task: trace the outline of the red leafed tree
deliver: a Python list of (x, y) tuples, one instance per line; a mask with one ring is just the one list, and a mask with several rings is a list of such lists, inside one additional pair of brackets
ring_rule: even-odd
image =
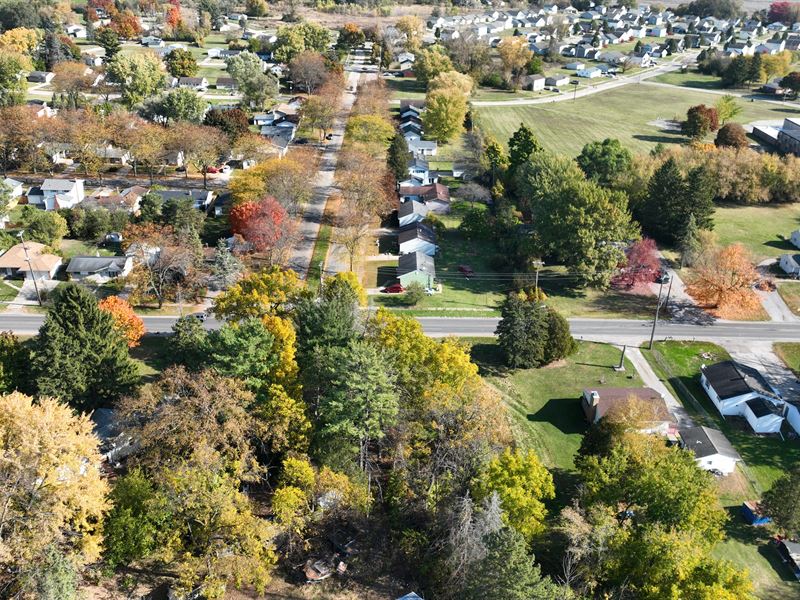
[(286, 210), (275, 198), (268, 196), (256, 202), (248, 202), (240, 204), (232, 208), (229, 217), (233, 233), (242, 235), (245, 240), (253, 245), (254, 249), (259, 252), (266, 252), (273, 249), (285, 234), (289, 225)]
[(126, 340), (129, 348), (135, 347), (139, 345), (139, 341), (145, 332), (143, 320), (135, 313), (129, 302), (118, 296), (113, 295), (103, 299), (98, 303), (98, 307), (102, 310), (109, 312), (112, 316), (115, 328), (121, 333)]
[(768, 15), (768, 21), (771, 23), (776, 22), (780, 22), (787, 25), (790, 25), (797, 21), (800, 16), (800, 3), (794, 2), (778, 1), (780, 2), (774, 2), (770, 5)]
[(656, 244), (651, 238), (643, 238), (630, 246), (626, 252), (626, 262), (620, 273), (613, 278), (612, 283), (615, 287), (628, 289), (653, 282), (661, 268), (660, 261), (658, 257)]
[(178, 26), (182, 19), (181, 18), (180, 6), (178, 2), (172, 2), (169, 8), (165, 19), (168, 26), (174, 29)]
[(110, 27), (116, 32), (121, 39), (132, 39), (141, 35), (143, 31), (138, 18), (133, 12), (129, 10), (114, 13), (112, 18)]

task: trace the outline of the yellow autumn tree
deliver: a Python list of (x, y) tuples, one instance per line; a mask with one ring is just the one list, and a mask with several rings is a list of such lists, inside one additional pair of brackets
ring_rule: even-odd
[[(34, 398), (18, 393), (0, 396), (0, 541), (0, 580), (23, 575), (40, 561), (47, 547), (58, 547), (72, 563), (80, 565), (97, 559), (100, 552), (102, 521), (107, 508), (106, 497), (108, 486), (100, 472), (101, 458), (91, 422), (87, 416), (75, 414), (71, 407), (49, 398), (41, 398), (34, 403)], [(11, 590), (17, 584), (11, 581)]]

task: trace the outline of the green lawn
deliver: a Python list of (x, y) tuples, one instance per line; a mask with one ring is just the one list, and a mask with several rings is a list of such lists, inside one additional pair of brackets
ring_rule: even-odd
[(79, 240), (65, 239), (61, 241), (60, 249), (61, 253), (66, 260), (70, 259), (76, 256), (94, 256), (98, 253), (102, 256), (114, 256), (114, 252), (112, 252), (106, 248), (102, 248), (92, 243)]
[(800, 225), (800, 204), (782, 204), (780, 205), (733, 206), (718, 206), (714, 216), (715, 232), (721, 244), (742, 243), (751, 251), (755, 260), (759, 262), (767, 258), (777, 257), (794, 248), (788, 240), (790, 233)]
[(800, 343), (786, 342), (777, 342), (773, 344), (773, 346), (775, 352), (787, 366), (800, 378)]
[(778, 282), (778, 291), (781, 297), (794, 314), (800, 314), (800, 283), (796, 282)]
[(0, 302), (10, 302), (14, 300), (18, 294), (18, 290), (3, 281), (0, 281)]
[[(699, 103), (714, 104), (720, 96), (693, 89), (674, 89), (643, 83), (628, 85), (581, 98), (562, 102), (515, 106), (515, 105), (474, 107), (476, 123), (486, 131), (505, 143), (522, 122), (531, 126), (544, 147), (551, 151), (575, 157), (587, 142), (607, 138), (617, 138), (633, 152), (647, 152), (657, 144), (685, 143), (687, 139), (679, 133), (665, 131), (652, 122), (657, 120), (684, 119), (688, 108)], [(782, 120), (787, 117), (800, 115), (800, 110), (761, 102), (741, 102), (742, 112), (735, 120), (744, 123), (762, 119)]]
[(332, 230), (331, 224), (324, 223), (320, 225), (306, 279), (308, 287), (312, 290), (316, 290), (319, 284), (321, 273), (325, 263), (330, 245)]
[(393, 99), (401, 99), (424, 100), (426, 93), (426, 86), (418, 81), (414, 78), (386, 78), (387, 87), (391, 90)]
[(713, 75), (706, 75), (692, 70), (684, 72), (674, 71), (662, 74), (652, 78), (652, 81), (690, 88), (701, 89), (721, 89), (721, 78)]
[(619, 363), (620, 349), (611, 345), (581, 342), (576, 354), (554, 365), (538, 369), (526, 369), (504, 374), (500, 368), (500, 355), (494, 339), (473, 342), (473, 357), (490, 383), (501, 393), (508, 407), (516, 442), (524, 447), (533, 449), (546, 466), (558, 473), (570, 473), (574, 467), (573, 459), (588, 426), (578, 399), (585, 388), (595, 386), (637, 387), (643, 385), (634, 368), (628, 362), (626, 373), (617, 373), (613, 367)]
[(170, 363), (169, 357), (168, 340), (167, 336), (151, 335), (145, 335), (140, 341), (139, 346), (131, 349), (130, 354), (136, 363), (138, 368), (140, 377), (147, 381), (155, 379)]
[[(710, 364), (729, 357), (723, 348), (707, 342), (656, 342), (653, 352), (643, 352), (657, 374), (665, 379), (698, 422), (721, 429), (741, 455), (746, 465), (742, 472), (720, 481), (720, 498), (731, 517), (726, 527), (728, 539), (717, 546), (712, 553), (717, 557), (729, 559), (741, 568), (747, 568), (753, 581), (758, 597), (767, 600), (779, 600), (800, 596), (800, 587), (776, 557), (774, 549), (768, 543), (768, 531), (745, 525), (738, 512), (742, 500), (757, 499), (786, 469), (800, 461), (800, 443), (759, 437), (730, 426), (722, 419), (699, 385), (699, 370), (702, 363)], [(722, 491), (727, 479), (740, 478), (741, 484), (738, 490)]]

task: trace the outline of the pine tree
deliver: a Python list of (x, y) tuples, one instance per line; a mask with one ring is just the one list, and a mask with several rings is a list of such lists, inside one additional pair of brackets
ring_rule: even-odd
[(497, 327), (498, 343), (504, 353), (506, 365), (511, 368), (526, 368), (537, 367), (545, 363), (545, 346), (547, 342), (548, 326), (548, 310), (541, 302), (531, 302), (521, 293), (512, 293), (506, 298), (501, 308), (501, 320)]
[(389, 169), (395, 177), (398, 182), (404, 180), (408, 174), (409, 156), (409, 151), (407, 143), (405, 139), (400, 133), (396, 133), (392, 139), (387, 155), (387, 165)]
[(243, 264), (229, 249), (225, 240), (220, 239), (215, 250), (214, 261), (212, 268), (212, 272), (220, 289), (226, 289), (237, 282), (243, 271)]
[(672, 242), (677, 232), (673, 228), (673, 219), (677, 206), (686, 196), (686, 183), (674, 158), (669, 158), (653, 174), (648, 185), (648, 194), (639, 211), (638, 218), (645, 230), (655, 239), (665, 242)]
[(675, 225), (678, 239), (683, 236), (690, 216), (693, 216), (699, 229), (710, 230), (714, 229), (713, 215), (715, 211), (713, 200), (716, 194), (714, 182), (707, 170), (701, 165), (689, 171), (686, 180), (686, 194), (683, 200), (681, 210), (677, 216)]
[(577, 344), (570, 332), (569, 324), (565, 318), (551, 307), (548, 312), (548, 319), (547, 340), (544, 351), (544, 359), (546, 364), (562, 359), (574, 353), (577, 349)]
[(681, 253), (681, 260), (680, 267), (691, 266), (693, 261), (698, 254), (700, 250), (699, 230), (695, 216), (692, 214), (687, 222), (685, 229), (679, 243), (679, 249)]
[(76, 285), (69, 285), (59, 291), (36, 340), (32, 368), (39, 395), (56, 397), (79, 410), (89, 410), (108, 404), (130, 390), (137, 378), (137, 368), (128, 355), (127, 342), (115, 327), (112, 315), (99, 309), (96, 298), (86, 288)]
[(539, 567), (534, 563), (533, 557), (529, 555), (523, 537), (512, 528), (506, 528), (486, 536), (487, 555), (484, 559), (475, 563), (467, 578), (463, 597), (467, 600), (554, 600), (561, 596), (560, 591), (548, 578), (542, 578)]

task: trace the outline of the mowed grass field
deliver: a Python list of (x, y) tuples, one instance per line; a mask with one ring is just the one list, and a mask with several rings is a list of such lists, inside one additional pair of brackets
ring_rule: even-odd
[[(679, 89), (645, 83), (631, 84), (574, 100), (533, 105), (473, 106), (477, 124), (504, 144), (521, 123), (531, 126), (546, 150), (575, 157), (587, 142), (609, 138), (617, 138), (634, 153), (648, 152), (657, 144), (685, 143), (687, 139), (681, 134), (662, 130), (654, 121), (661, 120), (684, 119), (688, 108), (701, 103), (712, 105), (719, 99), (719, 95), (692, 89)], [(760, 120), (781, 120), (786, 117), (800, 116), (800, 109), (795, 106), (785, 106), (760, 102), (741, 102), (742, 112), (735, 120), (744, 123)]]
[(718, 206), (714, 218), (715, 226), (714, 230), (720, 243), (724, 245), (735, 243), (740, 243), (747, 247), (756, 262), (777, 257), (784, 253), (796, 250), (788, 240), (792, 231), (800, 227), (800, 204), (780, 204), (782, 205), (726, 206)]

